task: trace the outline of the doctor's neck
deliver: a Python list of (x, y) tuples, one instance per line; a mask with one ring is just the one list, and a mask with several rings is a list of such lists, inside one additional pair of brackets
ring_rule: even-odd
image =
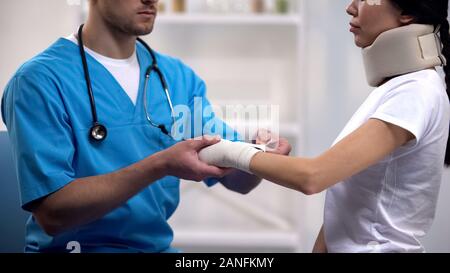
[(84, 45), (88, 48), (104, 56), (115, 59), (126, 59), (130, 57), (134, 54), (136, 41), (137, 36), (123, 31), (120, 29), (110, 24), (99, 16), (95, 14), (95, 10), (91, 10), (87, 21), (83, 30), (83, 35)]

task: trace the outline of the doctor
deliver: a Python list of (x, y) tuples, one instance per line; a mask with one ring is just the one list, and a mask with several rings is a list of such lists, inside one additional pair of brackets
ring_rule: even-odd
[[(179, 203), (179, 178), (205, 182), (209, 187), (219, 182), (229, 189), (244, 194), (250, 192), (261, 180), (244, 172), (213, 167), (199, 161), (198, 151), (219, 141), (214, 139), (189, 140), (178, 142), (168, 133), (174, 124), (172, 115), (174, 106), (184, 105), (193, 110), (195, 98), (199, 98), (203, 107), (208, 106), (205, 84), (191, 69), (178, 60), (155, 52), (136, 40), (138, 36), (151, 33), (155, 22), (157, 1), (131, 0), (91, 0), (89, 17), (85, 26), (80, 28), (77, 34), (58, 40), (46, 50), (23, 65), (7, 85), (2, 102), (2, 114), (10, 135), (20, 184), (22, 207), (33, 213), (26, 225), (26, 252), (64, 252), (69, 242), (78, 241), (82, 252), (171, 252), (173, 233), (167, 222)], [(290, 146), (285, 144), (275, 152), (289, 154)], [(215, 117), (203, 117), (202, 124)], [(188, 136), (201, 137), (201, 133)]]

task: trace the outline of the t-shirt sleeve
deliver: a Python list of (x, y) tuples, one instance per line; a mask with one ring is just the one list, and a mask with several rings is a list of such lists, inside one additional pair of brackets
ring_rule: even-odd
[(405, 129), (415, 136), (415, 141), (413, 141), (408, 145), (415, 146), (421, 141), (434, 118), (432, 116), (436, 114), (435, 108), (439, 103), (439, 98), (431, 92), (422, 84), (416, 81), (411, 81), (389, 91), (382, 100), (381, 103), (371, 118), (378, 119)]
[(42, 198), (60, 189), (75, 179), (72, 164), (74, 153), (73, 135), (69, 120), (62, 100), (56, 82), (46, 75), (39, 73), (29, 73), (21, 75), (16, 75), (10, 82), (6, 88), (3, 100), (2, 110), (8, 129), (12, 146), (14, 160), (19, 180), (22, 208), (29, 210), (29, 205), (34, 201)]

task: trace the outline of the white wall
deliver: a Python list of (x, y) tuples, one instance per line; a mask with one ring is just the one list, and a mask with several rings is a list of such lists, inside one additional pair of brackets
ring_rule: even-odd
[[(0, 69), (0, 98), (8, 81), (20, 65), (27, 60), (46, 48), (59, 37), (63, 36), (67, 36), (75, 30), (79, 20), (79, 7), (67, 4), (76, 1), (54, 0), (2, 0), (0, 3), (0, 35), (1, 39), (0, 58), (1, 62)], [(0, 116), (0, 130), (6, 129)]]
[(436, 218), (434, 223), (431, 229), (427, 235), (422, 241), (425, 246), (425, 249), (429, 252), (439, 252), (450, 253), (450, 220), (449, 216), (450, 200), (450, 170), (448, 169), (445, 173), (442, 183), (438, 204), (438, 208), (436, 214)]

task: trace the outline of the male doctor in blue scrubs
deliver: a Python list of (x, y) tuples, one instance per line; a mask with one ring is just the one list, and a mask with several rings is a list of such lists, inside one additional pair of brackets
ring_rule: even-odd
[[(88, 137), (93, 118), (79, 51), (77, 35), (59, 39), (46, 50), (20, 67), (7, 86), (2, 101), (2, 114), (10, 135), (20, 184), (22, 207), (33, 213), (26, 225), (26, 252), (65, 252), (69, 242), (78, 242), (82, 252), (172, 252), (171, 243), (174, 235), (166, 220), (174, 213), (179, 201), (179, 178), (205, 182), (209, 187), (220, 181), (228, 189), (245, 194), (261, 183), (259, 178), (234, 170), (226, 170), (207, 165), (198, 160), (198, 152), (203, 148), (218, 142), (218, 140), (204, 138), (197, 140), (176, 141), (147, 122), (143, 104), (143, 86), (145, 70), (152, 62), (149, 52), (135, 39), (139, 36), (151, 33), (155, 19), (157, 1), (131, 0), (90, 0), (90, 14), (83, 30), (83, 37), (99, 121), (108, 128), (108, 137), (99, 143)], [(200, 97), (204, 108), (209, 105), (203, 81), (188, 67), (177, 59), (155, 53), (160, 68), (164, 73), (174, 105), (185, 105), (193, 110), (195, 97)], [(154, 121), (167, 126), (172, 126), (171, 112), (160, 82), (154, 73), (150, 78), (147, 98), (149, 111)], [(275, 152), (288, 154), (291, 146), (283, 145)]]

